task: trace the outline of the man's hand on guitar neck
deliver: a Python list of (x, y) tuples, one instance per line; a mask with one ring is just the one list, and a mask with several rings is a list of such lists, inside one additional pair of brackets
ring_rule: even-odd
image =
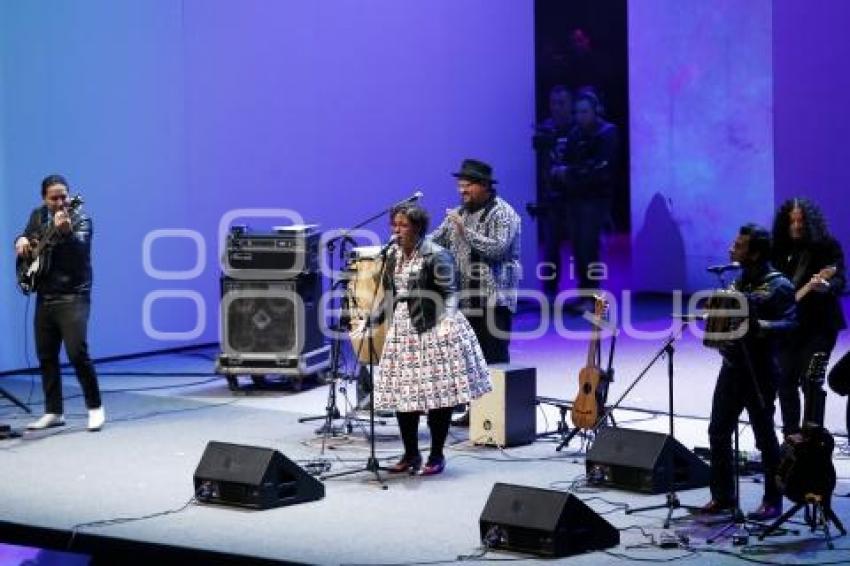
[(823, 277), (822, 278), (819, 274), (815, 274), (808, 283), (810, 290), (816, 292), (821, 293), (829, 291), (830, 287), (829, 281)]
[(33, 245), (27, 237), (21, 236), (16, 240), (15, 245), (16, 256), (20, 257), (24, 257), (29, 255), (32, 251)]
[(66, 234), (70, 232), (72, 228), (70, 217), (69, 213), (65, 209), (60, 209), (55, 213), (53, 221), (56, 227), (61, 233)]

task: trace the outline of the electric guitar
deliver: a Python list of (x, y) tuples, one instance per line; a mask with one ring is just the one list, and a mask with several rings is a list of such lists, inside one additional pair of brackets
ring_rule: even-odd
[(600, 325), (608, 305), (602, 296), (595, 296), (593, 327), (591, 338), (588, 348), (586, 365), (579, 373), (579, 385), (578, 392), (571, 409), (571, 417), (574, 427), (586, 430), (593, 428), (596, 424), (604, 408), (604, 388), (599, 388), (605, 378), (605, 374), (600, 368), (597, 362), (600, 338)]
[[(37, 289), (42, 278), (49, 268), (49, 255), (53, 246), (62, 235), (52, 222), (50, 222), (36, 245), (28, 255), (18, 257), (16, 261), (16, 270), (18, 287), (24, 295), (28, 295)], [(81, 195), (76, 195), (71, 199), (66, 208), (70, 217), (82, 205), (84, 201)], [(72, 223), (72, 230), (76, 227)]]
[[(830, 280), (835, 274), (837, 270), (835, 266), (827, 266), (819, 271), (814, 278), (824, 281)], [(810, 279), (803, 287), (796, 291), (795, 296), (796, 301), (800, 302), (802, 298), (806, 296), (812, 289), (815, 283)]]
[(803, 504), (807, 502), (807, 495), (819, 495), (828, 507), (836, 484), (836, 473), (832, 458), (834, 447), (834, 440), (830, 432), (823, 426), (826, 392), (822, 389), (829, 355), (820, 351), (812, 357), (804, 382), (805, 407), (801, 434), (790, 436), (782, 446), (780, 462), (776, 474), (776, 480), (781, 491), (788, 499), (796, 503)]

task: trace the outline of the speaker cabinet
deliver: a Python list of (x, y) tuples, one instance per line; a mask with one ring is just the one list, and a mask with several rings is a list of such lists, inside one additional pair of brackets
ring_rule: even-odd
[(470, 439), (476, 444), (503, 446), (516, 446), (533, 442), (536, 434), (536, 372), (535, 368), (504, 364), (494, 364), (489, 366), (493, 390), (470, 403)]
[(620, 428), (601, 428), (586, 456), (586, 469), (589, 482), (626, 490), (654, 494), (704, 487), (709, 485), (710, 467), (674, 438), (667, 434)]
[(618, 545), (620, 541), (619, 531), (572, 494), (567, 492), (500, 483), (495, 483), (480, 517), (479, 525), (482, 542), (488, 547), (552, 557), (562, 557), (589, 551), (603, 549)]
[(197, 499), (202, 502), (261, 509), (265, 509), (321, 499), (325, 494), (324, 485), (278, 451), (266, 448), (211, 441), (207, 445), (194, 474), (194, 486)]
[(219, 370), (231, 373), (270, 373), (293, 374), (312, 373), (329, 365), (329, 347), (325, 345), (320, 325), (319, 301), (322, 293), (322, 280), (318, 274), (307, 274), (288, 280), (250, 280), (221, 278), (221, 338), (222, 354), (219, 360)]

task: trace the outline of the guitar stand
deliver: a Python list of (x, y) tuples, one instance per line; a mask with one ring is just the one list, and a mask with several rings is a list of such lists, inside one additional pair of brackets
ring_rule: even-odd
[(760, 541), (778, 529), (802, 508), (805, 508), (805, 521), (812, 533), (819, 529), (823, 532), (827, 545), (830, 550), (834, 549), (829, 523), (834, 525), (842, 535), (848, 534), (839, 518), (835, 514), (828, 502), (821, 495), (807, 494), (803, 503), (797, 503), (766, 528), (758, 537)]
[[(601, 397), (601, 404), (604, 410), (602, 415), (595, 424), (589, 431), (595, 433), (600, 428), (607, 425), (610, 420), (611, 427), (618, 427), (613, 415), (616, 405), (611, 406), (605, 405), (607, 399), (609, 386), (614, 380), (614, 372), (613, 361), (616, 345), (616, 331), (611, 336), (611, 340), (608, 353), (607, 368), (600, 374), (604, 375), (604, 379), (599, 381), (605, 385)], [(560, 420), (558, 424), (558, 432), (562, 435), (562, 440), (556, 448), (556, 452), (563, 450), (572, 440), (578, 434), (583, 432), (583, 428), (577, 427), (571, 428), (567, 425), (565, 417), (567, 408), (572, 406), (572, 402), (568, 405), (557, 405), (560, 410)], [(600, 364), (601, 351), (597, 351), (597, 365)]]
[[(601, 422), (599, 422), (589, 431), (595, 433), (598, 428), (603, 428), (609, 421), (611, 426), (616, 428), (617, 424), (613, 415), (613, 407), (606, 406)], [(570, 430), (564, 435), (560, 444), (556, 447), (556, 451), (559, 452), (569, 445), (572, 439), (584, 431), (579, 427), (575, 427)], [(607, 377), (609, 373), (613, 375), (613, 370), (609, 365), (609, 369), (605, 371), (606, 377), (606, 393), (605, 397), (607, 398), (607, 384), (613, 381), (613, 377)]]

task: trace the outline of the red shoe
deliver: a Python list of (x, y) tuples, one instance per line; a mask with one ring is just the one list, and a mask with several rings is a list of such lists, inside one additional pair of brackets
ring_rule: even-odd
[(731, 502), (721, 502), (713, 499), (697, 510), (697, 513), (701, 515), (718, 515), (731, 512), (733, 509), (734, 504)]
[(782, 513), (782, 502), (781, 502), (773, 504), (774, 503), (763, 502), (759, 508), (747, 514), (747, 518), (754, 521), (769, 521), (778, 518)]
[(421, 470), (420, 475), (424, 476), (428, 476), (435, 475), (442, 473), (445, 468), (446, 462), (445, 457), (441, 457), (441, 458), (433, 460), (430, 457), (424, 468)]
[(398, 462), (387, 469), (388, 473), (394, 474), (407, 472), (413, 474), (417, 473), (422, 464), (422, 459), (421, 455), (417, 455), (411, 458), (405, 455)]

